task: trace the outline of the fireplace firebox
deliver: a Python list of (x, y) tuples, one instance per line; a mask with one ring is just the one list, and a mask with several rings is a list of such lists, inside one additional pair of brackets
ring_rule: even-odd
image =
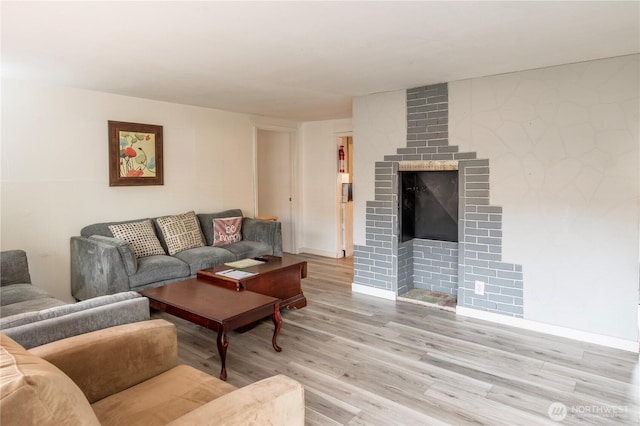
[(402, 242), (417, 238), (443, 241), (458, 242), (458, 170), (448, 170), (446, 171), (401, 171), (399, 180), (400, 186), (400, 226)]

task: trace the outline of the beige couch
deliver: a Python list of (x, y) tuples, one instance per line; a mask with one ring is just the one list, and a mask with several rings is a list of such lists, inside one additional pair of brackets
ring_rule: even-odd
[(1, 379), (0, 422), (3, 426), (20, 425), (178, 425), (304, 425), (304, 391), (301, 384), (285, 376), (277, 375), (239, 389), (210, 375), (188, 366), (177, 364), (177, 342), (175, 325), (163, 320), (150, 320), (101, 330), (56, 341), (27, 351), (5, 335), (0, 334), (0, 374)]

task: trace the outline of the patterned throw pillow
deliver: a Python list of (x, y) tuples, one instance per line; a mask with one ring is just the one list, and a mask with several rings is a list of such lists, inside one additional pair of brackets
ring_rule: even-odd
[(242, 217), (232, 217), (228, 218), (217, 218), (213, 219), (213, 246), (220, 246), (229, 244), (240, 241), (242, 239), (241, 235)]
[(128, 242), (131, 246), (135, 254), (136, 258), (140, 258), (155, 255), (162, 255), (166, 254), (159, 241), (155, 233), (151, 220), (143, 220), (145, 221), (127, 223), (108, 226), (114, 237)]
[(156, 220), (165, 240), (170, 255), (195, 247), (201, 247), (205, 245), (203, 241), (202, 234), (195, 212), (191, 211), (184, 214), (161, 217)]

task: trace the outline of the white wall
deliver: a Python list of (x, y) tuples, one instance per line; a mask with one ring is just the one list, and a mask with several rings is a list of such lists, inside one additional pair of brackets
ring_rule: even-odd
[(450, 144), (460, 146), (460, 151), (477, 151), (479, 158), (490, 158), (491, 204), (503, 206), (503, 260), (522, 264), (524, 276), (524, 315), (525, 319), (603, 335), (637, 341), (638, 289), (638, 227), (640, 186), (639, 165), (639, 78), (638, 55), (609, 59), (449, 83)]
[[(69, 237), (78, 234), (83, 226), (96, 222), (150, 217), (194, 210), (198, 212), (213, 212), (229, 208), (241, 208), (245, 215), (253, 215), (253, 127), (249, 116), (216, 110), (139, 99), (108, 94), (4, 79), (2, 83), (1, 176), (1, 250), (22, 248), (28, 252), (32, 281), (58, 298), (71, 301), (69, 275)], [(164, 185), (143, 187), (108, 187), (107, 120), (126, 121), (164, 126)]]
[(310, 122), (303, 123), (300, 128), (300, 165), (299, 174), (300, 192), (302, 200), (302, 220), (301, 227), (303, 231), (300, 240), (299, 251), (309, 253), (333, 257), (338, 257), (341, 253), (338, 236), (339, 229), (338, 180), (339, 176), (337, 165), (338, 160), (337, 137), (352, 133), (352, 123), (351, 119)]
[(406, 99), (406, 90), (394, 91), (353, 98), (353, 143), (354, 147), (353, 164), (353, 213), (354, 245), (365, 245), (366, 217), (366, 202), (375, 200), (374, 189), (375, 163), (383, 160), (385, 155), (391, 155), (396, 153), (396, 148), (406, 147), (407, 112)]

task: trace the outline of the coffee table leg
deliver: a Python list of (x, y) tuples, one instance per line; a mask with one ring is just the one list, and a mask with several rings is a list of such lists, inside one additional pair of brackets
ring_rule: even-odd
[(282, 319), (280, 313), (279, 304), (276, 303), (274, 307), (274, 312), (272, 316), (272, 320), (275, 327), (273, 336), (272, 340), (272, 344), (275, 351), (281, 352), (282, 348), (277, 345), (277, 337), (280, 331), (282, 323)]
[(226, 334), (224, 327), (220, 327), (218, 331), (217, 342), (218, 351), (220, 356), (221, 364), (221, 370), (219, 378), (225, 382), (227, 378), (226, 365), (226, 354), (228, 346), (228, 342)]

